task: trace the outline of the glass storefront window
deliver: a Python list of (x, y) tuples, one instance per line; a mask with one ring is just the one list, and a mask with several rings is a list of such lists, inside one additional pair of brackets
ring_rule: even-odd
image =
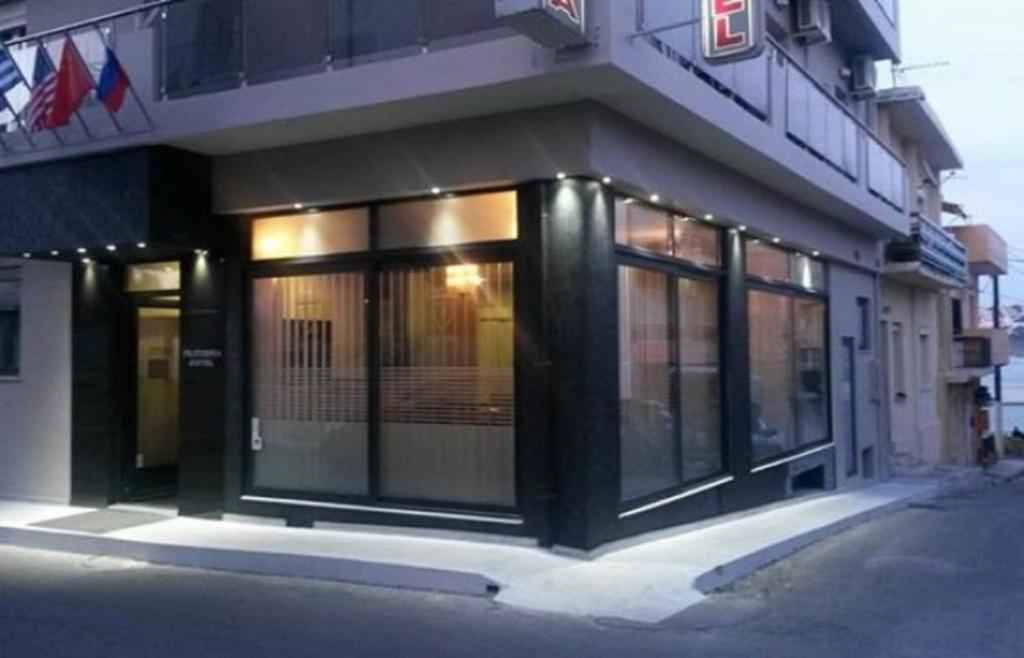
[(369, 212), (365, 207), (335, 211), (299, 214), (253, 220), (252, 233), (252, 243), (253, 261), (278, 259), (312, 257), (369, 250)]
[(752, 408), (752, 442), (755, 461), (761, 461), (827, 440), (829, 436), (826, 338), (827, 334), (826, 305), (821, 301), (762, 291), (750, 291), (749, 296)]
[(785, 250), (758, 240), (751, 240), (746, 242), (747, 274), (775, 282), (788, 283), (812, 291), (823, 291), (827, 289), (826, 272), (824, 263), (805, 254)]
[(21, 303), (21, 269), (14, 267), (0, 268), (0, 377), (16, 377), (19, 373), (20, 367)]
[(616, 241), (620, 244), (669, 256), (672, 252), (672, 235), (670, 231), (669, 216), (666, 212), (630, 199), (619, 198), (616, 202)]
[(720, 366), (718, 286), (717, 282), (680, 278), (640, 268), (622, 266), (619, 270), (620, 434), (621, 496), (627, 502), (712, 476), (723, 468), (720, 399)]
[(513, 264), (505, 262), (384, 270), (380, 284), (381, 494), (392, 499), (429, 500), (511, 507), (516, 504), (514, 406), (514, 325)]
[(669, 278), (663, 274), (633, 267), (619, 267), (620, 418), (621, 492), (623, 500), (631, 500), (661, 491), (680, 484), (680, 456), (675, 439), (671, 369), (671, 343), (669, 323)]
[(256, 279), (253, 284), (252, 364), (253, 382), (253, 434), (262, 439), (263, 449), (253, 453), (253, 481), (256, 487), (278, 490), (360, 495), (368, 493), (367, 376), (364, 275), (358, 272), (321, 275)]
[(125, 287), (127, 292), (153, 292), (180, 290), (181, 282), (180, 262), (176, 261), (168, 261), (133, 265), (129, 265), (126, 272)]
[(517, 217), (517, 194), (513, 191), (386, 204), (379, 207), (379, 245), (383, 249), (435, 247), (487, 242), (515, 240), (518, 234)]
[(676, 258), (711, 267), (721, 267), (721, 250), (718, 230), (702, 224), (694, 218), (675, 216), (673, 222), (674, 254)]

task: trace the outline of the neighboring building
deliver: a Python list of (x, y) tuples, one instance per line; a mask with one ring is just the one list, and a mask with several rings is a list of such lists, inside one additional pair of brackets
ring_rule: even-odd
[[(111, 45), (135, 86), (116, 115), (91, 99), (68, 128), (26, 136), (16, 115), (0, 113), (0, 253), (6, 254), (0, 277), (0, 495), (97, 505), (175, 494), (181, 514), (215, 516), (225, 512), (285, 518), (293, 526), (328, 521), (413, 525), (529, 536), (544, 544), (588, 549), (619, 538), (767, 503), (804, 489), (842, 487), (880, 475), (886, 430), (878, 379), (882, 245), (910, 236), (918, 206), (908, 202), (906, 166), (889, 139), (873, 87), (874, 61), (900, 58), (894, 0), (766, 2), (770, 43), (759, 59), (713, 67), (698, 55), (698, 25), (657, 30), (696, 17), (696, 0), (577, 0), (589, 44), (556, 50), (495, 20), (494, 0), (401, 3), (352, 0), (187, 0), (119, 14), (132, 0), (26, 0), (27, 38), (11, 42), (11, 54), (31, 80), (41, 38), (56, 62), (69, 28), (96, 78)], [(29, 88), (19, 83), (5, 97), (19, 111), (29, 103)], [(565, 36), (564, 25), (537, 38)]]

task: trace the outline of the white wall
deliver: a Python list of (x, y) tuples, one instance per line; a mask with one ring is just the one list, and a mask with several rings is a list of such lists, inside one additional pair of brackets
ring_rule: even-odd
[(72, 317), (71, 268), (68, 264), (37, 261), (0, 262), (0, 264), (20, 264), (22, 268), (21, 364), (19, 378), (0, 381), (0, 498), (66, 502), (70, 499), (71, 437), (71, 330)]

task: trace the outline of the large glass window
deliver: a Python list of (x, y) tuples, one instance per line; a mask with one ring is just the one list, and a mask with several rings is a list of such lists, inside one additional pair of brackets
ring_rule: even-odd
[(804, 254), (788, 251), (757, 240), (750, 240), (746, 244), (747, 270), (748, 274), (773, 282), (788, 284), (812, 291), (824, 291), (827, 286), (825, 267), (822, 262)]
[(719, 231), (693, 218), (676, 215), (630, 198), (619, 198), (616, 202), (616, 242), (621, 245), (651, 252), (708, 267), (719, 267), (721, 262)]
[(515, 505), (513, 264), (509, 263), (467, 264), (384, 271), (380, 282), (381, 444), (381, 494), (393, 498), (511, 506)]
[(827, 440), (829, 435), (827, 415), (828, 397), (826, 339), (826, 308), (824, 302), (760, 290), (749, 293), (752, 412), (752, 444), (755, 461), (761, 461)]
[(687, 279), (636, 267), (622, 266), (619, 272), (620, 413), (621, 491), (623, 500), (633, 500), (714, 475), (723, 469), (720, 400), (718, 283), (711, 281)]
[(309, 213), (258, 219), (253, 222), (252, 235), (253, 260), (267, 260), (289, 258), (311, 257), (343, 253), (365, 251), (369, 249), (369, 211), (365, 207), (337, 211)]
[(126, 268), (125, 289), (129, 292), (149, 292), (178, 291), (181, 286), (181, 278), (180, 263), (176, 261), (168, 261), (130, 265)]
[(20, 371), (21, 277), (20, 269), (15, 267), (0, 268), (0, 377), (16, 377)]
[(493, 193), (387, 204), (379, 208), (379, 242), (381, 248), (403, 248), (453, 246), (472, 243), (513, 240), (517, 238), (517, 196), (515, 192)]
[(253, 284), (252, 368), (253, 378), (253, 435), (262, 441), (262, 449), (254, 453), (254, 484), (258, 487), (289, 491), (305, 491), (355, 495), (368, 493), (367, 404), (367, 376), (364, 275), (360, 273), (335, 274), (257, 279)]

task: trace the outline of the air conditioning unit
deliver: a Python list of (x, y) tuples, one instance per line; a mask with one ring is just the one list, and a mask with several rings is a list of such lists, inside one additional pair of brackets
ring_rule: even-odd
[(861, 99), (874, 97), (877, 92), (877, 71), (874, 59), (866, 55), (855, 57), (852, 63), (852, 73), (850, 81), (851, 86), (851, 90), (856, 98)]
[(831, 12), (828, 0), (795, 0), (796, 24), (796, 36), (803, 39), (807, 44), (815, 44), (826, 43), (832, 41), (831, 28)]

